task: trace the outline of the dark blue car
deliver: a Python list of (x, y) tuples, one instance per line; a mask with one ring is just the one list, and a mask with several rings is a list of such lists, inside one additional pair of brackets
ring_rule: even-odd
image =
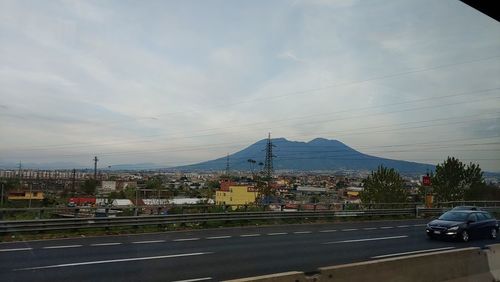
[(499, 228), (498, 223), (496, 219), (486, 211), (472, 210), (451, 210), (441, 215), (438, 219), (434, 220), (427, 224), (426, 231), (427, 235), (431, 238), (451, 238), (458, 239), (465, 242), (469, 241), (472, 238), (489, 238), (496, 239)]

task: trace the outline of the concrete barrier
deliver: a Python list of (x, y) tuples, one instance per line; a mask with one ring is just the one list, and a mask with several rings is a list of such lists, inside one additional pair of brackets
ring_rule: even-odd
[(491, 245), (485, 246), (488, 248), (483, 251), (487, 254), (487, 255), (489, 267), (491, 273), (495, 280), (496, 281), (500, 281), (500, 244), (493, 244), (495, 245)]
[(330, 281), (334, 282), (341, 281), (363, 282), (367, 281), (402, 282), (410, 281), (425, 282), (441, 282), (500, 281), (500, 244), (490, 246), (486, 251), (474, 247), (452, 250), (390, 258), (319, 268), (319, 273), (309, 278), (302, 272), (291, 272), (232, 280), (234, 282), (251, 281), (274, 282), (289, 281), (293, 282), (312, 281)]
[(277, 282), (307, 282), (306, 277), (304, 273), (303, 272), (291, 271), (293, 272), (288, 272), (273, 274), (254, 277), (245, 278), (232, 280), (228, 280), (225, 282), (239, 282), (254, 281)]
[(355, 282), (360, 281), (413, 281), (429, 282), (448, 281), (493, 281), (493, 277), (489, 269), (487, 254), (478, 248), (464, 248), (466, 249), (443, 251), (439, 252), (376, 260), (329, 267), (320, 268), (320, 277), (318, 281), (351, 281)]

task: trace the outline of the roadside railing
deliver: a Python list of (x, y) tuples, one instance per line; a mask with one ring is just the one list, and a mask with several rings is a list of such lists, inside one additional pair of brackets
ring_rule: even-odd
[(311, 219), (347, 217), (373, 217), (396, 216), (413, 216), (415, 213), (415, 209), (392, 209), (390, 210), (369, 210), (347, 211), (319, 211), (265, 212), (236, 212), (214, 213), (182, 214), (141, 216), (137, 216), (82, 218), (71, 218), (28, 220), (4, 221), (0, 221), (0, 233), (31, 232), (57, 230), (67, 230), (95, 228), (130, 227), (137, 226), (179, 224), (186, 223), (200, 223), (216, 221), (225, 222), (235, 221), (274, 220), (306, 219)]

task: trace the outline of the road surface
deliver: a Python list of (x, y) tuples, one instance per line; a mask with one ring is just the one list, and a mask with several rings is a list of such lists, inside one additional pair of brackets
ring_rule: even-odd
[(0, 281), (211, 281), (215, 281), (289, 271), (300, 271), (311, 272), (320, 267), (408, 254), (486, 245), (496, 243), (496, 240), (479, 240), (468, 243), (449, 242), (428, 240), (425, 234), (425, 220), (402, 220), (400, 221), (373, 221), (342, 223), (291, 225), (279, 226), (246, 227), (131, 235), (80, 238), (8, 243), (0, 243)]

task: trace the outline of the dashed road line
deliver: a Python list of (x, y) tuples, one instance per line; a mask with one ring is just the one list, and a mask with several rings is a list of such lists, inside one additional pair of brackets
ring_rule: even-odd
[(425, 225), (427, 224), (416, 224), (412, 226), (416, 227), (427, 226)]
[(400, 228), (406, 228), (411, 226), (408, 225), (401, 225), (396, 227)]
[(276, 233), (268, 233), (267, 235), (272, 236), (281, 235), (285, 235), (289, 233), (283, 232), (278, 232)]
[(310, 234), (313, 232), (311, 231), (297, 231), (292, 233), (296, 234)]
[(0, 249), (0, 252), (6, 252), (21, 251), (26, 251), (34, 249), (32, 248), (13, 248), (9, 249)]
[(69, 248), (75, 248), (84, 246), (82, 245), (61, 245), (59, 246), (47, 246), (42, 248), (45, 249), (52, 249)]
[(90, 244), (90, 246), (109, 246), (120, 245), (123, 243), (117, 242), (113, 242), (109, 243), (102, 243)]
[(182, 239), (178, 239), (172, 240), (175, 242), (191, 241), (201, 240), (199, 239), (201, 238), (180, 238)]
[(102, 264), (113, 263), (124, 262), (137, 261), (150, 260), (170, 258), (184, 257), (193, 256), (197, 256), (209, 254), (214, 254), (211, 252), (200, 252), (196, 253), (190, 253), (178, 254), (158, 256), (146, 257), (127, 258), (119, 259), (108, 260), (92, 261), (81, 262), (52, 265), (33, 267), (14, 269), (14, 271), (20, 271), (31, 270), (44, 269), (57, 268), (70, 267), (86, 265)]
[(260, 234), (242, 234), (244, 235), (240, 235), (240, 237), (257, 237), (262, 235)]
[(136, 241), (131, 243), (136, 244), (142, 244), (157, 243), (163, 243), (166, 241), (164, 240), (151, 240), (149, 241)]
[(389, 226), (382, 226), (384, 227), (380, 227), (380, 229), (392, 229), (395, 227)]
[(349, 229), (342, 229), (341, 231), (345, 232), (352, 231), (356, 231), (359, 229), (351, 228)]
[(323, 233), (329, 233), (338, 231), (334, 229), (333, 229), (331, 230), (321, 230), (318, 232)]
[(401, 235), (403, 236), (393, 236), (387, 237), (369, 238), (359, 239), (347, 240), (337, 241), (322, 243), (323, 244), (332, 244), (347, 243), (351, 243), (369, 241), (387, 240), (394, 239), (398, 239), (405, 238), (409, 237), (406, 235)]
[(172, 281), (175, 282), (192, 282), (201, 281), (212, 280), (212, 277), (206, 277), (202, 278), (196, 278), (192, 279), (182, 280)]
[(215, 236), (211, 237), (207, 237), (205, 238), (209, 240), (218, 239), (223, 239), (230, 238), (233, 236)]
[(378, 228), (374, 227), (371, 227), (367, 228), (363, 228), (363, 230), (375, 230)]
[(456, 247), (444, 247), (442, 248), (428, 249), (424, 250), (420, 250), (405, 252), (397, 253), (382, 255), (372, 257), (370, 257), (374, 259), (381, 258), (391, 257), (404, 255), (413, 254), (423, 253), (439, 251), (453, 249)]

